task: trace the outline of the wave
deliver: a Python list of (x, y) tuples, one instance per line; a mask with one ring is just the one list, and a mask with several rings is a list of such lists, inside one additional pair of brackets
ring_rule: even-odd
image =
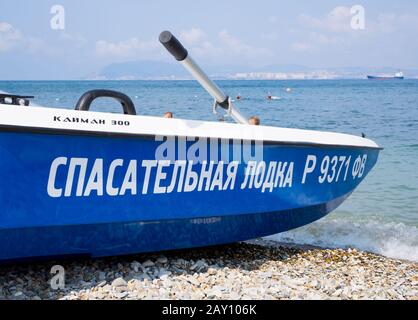
[(343, 219), (328, 219), (328, 218), (305, 227), (269, 237), (266, 239), (286, 243), (294, 243), (306, 245), (310, 245), (327, 248), (353, 248), (378, 254), (391, 258), (418, 262), (418, 228), (414, 226), (406, 225), (402, 223), (363, 222), (354, 222)]

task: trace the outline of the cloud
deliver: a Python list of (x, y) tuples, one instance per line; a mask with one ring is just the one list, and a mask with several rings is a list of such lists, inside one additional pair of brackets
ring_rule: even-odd
[(79, 49), (86, 45), (88, 42), (88, 40), (84, 37), (80, 35), (78, 35), (70, 34), (65, 32), (60, 34), (60, 40), (64, 41), (68, 43), (71, 43), (71, 45)]
[(180, 35), (180, 39), (185, 43), (191, 45), (204, 41), (207, 37), (206, 33), (202, 30), (198, 28), (193, 28), (190, 30), (186, 30), (181, 32)]
[(20, 31), (15, 28), (10, 24), (5, 22), (0, 22), (0, 53), (9, 51), (13, 49), (21, 43), (23, 39), (23, 36)]
[(9, 23), (0, 21), (0, 53), (9, 52), (16, 50), (23, 50), (27, 53), (32, 54), (45, 54), (51, 56), (61, 55), (68, 52), (68, 48), (72, 48), (80, 49), (89, 42), (84, 37), (72, 35), (68, 33), (62, 32), (57, 33), (57, 37), (58, 43), (47, 42), (43, 39), (26, 35)]
[(306, 27), (310, 28), (319, 29), (324, 31), (333, 32), (346, 32), (353, 31), (351, 24), (352, 16), (350, 7), (338, 6), (331, 11), (324, 17), (320, 18), (316, 18), (306, 14), (301, 14), (298, 18), (299, 22)]
[[(415, 50), (416, 47), (414, 43), (409, 41), (418, 31), (418, 16), (414, 13), (399, 13), (387, 12), (373, 13), (365, 8), (365, 30), (355, 30), (352, 26), (352, 20), (356, 14), (350, 7), (338, 6), (322, 16), (314, 16), (306, 14), (302, 14), (298, 16), (298, 25), (293, 33), (294, 39), (291, 43), (291, 50), (296, 53), (309, 54), (320, 56), (330, 56), (331, 52), (336, 57), (353, 60), (355, 56), (358, 60), (369, 59), (369, 63), (374, 63), (380, 59), (385, 65), (389, 61), (395, 65), (402, 59), (398, 57), (405, 56), (409, 59), (410, 52)], [(371, 59), (370, 54), (380, 56)], [(410, 48), (410, 50), (399, 50), (406, 47)]]
[(327, 46), (332, 46), (336, 48), (350, 46), (354, 39), (359, 36), (359, 32), (353, 29), (351, 25), (352, 18), (351, 7), (339, 6), (332, 9), (327, 15), (320, 17), (316, 17), (306, 14), (299, 14), (298, 21), (301, 28), (299, 31), (302, 39), (294, 42), (291, 46), (292, 50), (301, 52), (306, 51), (312, 51), (321, 49)]
[(260, 35), (261, 39), (266, 40), (272, 41), (273, 40), (277, 40), (279, 37), (277, 33), (271, 32), (273, 33), (263, 33)]
[(137, 38), (132, 38), (127, 40), (118, 42), (111, 42), (103, 40), (96, 41), (96, 55), (103, 57), (109, 57), (130, 58), (135, 57), (140, 58), (146, 56), (148, 57), (151, 54), (156, 52), (156, 50), (160, 48), (158, 42), (154, 40), (150, 41), (144, 41)]
[[(261, 58), (272, 55), (270, 50), (251, 45), (231, 34), (226, 30), (221, 31), (211, 37), (203, 30), (199, 28), (194, 28), (187, 30), (180, 31), (179, 38), (193, 56), (214, 62), (224, 61), (225, 62), (235, 61), (237, 58), (242, 59)], [(122, 59), (135, 58), (139, 59), (150, 58), (154, 59), (156, 56), (160, 56), (163, 51), (162, 46), (156, 41), (144, 41), (137, 38), (131, 38), (131, 39), (115, 42), (100, 40), (96, 42), (95, 47), (96, 56), (103, 58)], [(164, 53), (163, 57), (168, 56)]]
[[(322, 17), (314, 17), (307, 14), (301, 14), (298, 18), (299, 24), (306, 29), (327, 33), (333, 33), (357, 35), (359, 32), (351, 27), (351, 23), (353, 16), (353, 14), (350, 7), (338, 6), (330, 11), (328, 14)], [(412, 30), (418, 31), (418, 16), (413, 14), (379, 13), (375, 18), (371, 18), (368, 14), (367, 8), (365, 8), (366, 27), (363, 34), (386, 33), (393, 33), (409, 27)]]
[(262, 57), (267, 55), (271, 55), (272, 53), (271, 51), (265, 48), (250, 45), (244, 42), (238, 38), (232, 35), (226, 30), (222, 30), (218, 35), (219, 40), (223, 46), (223, 51), (228, 54), (236, 56), (257, 57)]
[(271, 16), (268, 18), (268, 22), (272, 24), (274, 24), (278, 22), (278, 18), (275, 16)]
[(310, 44), (306, 42), (307, 43), (301, 42), (294, 42), (291, 46), (292, 50), (297, 51), (304, 52), (302, 51), (307, 51), (311, 49), (311, 45)]
[(305, 41), (295, 42), (291, 45), (292, 50), (301, 52), (303, 51), (307, 51), (319, 49), (325, 46), (331, 45), (334, 46), (343, 46), (351, 44), (346, 38), (338, 36), (324, 34), (324, 33), (313, 32), (309, 32), (308, 37)]
[(30, 53), (35, 53), (41, 51), (47, 54), (47, 47), (44, 42), (40, 39), (26, 36), (19, 30), (12, 25), (6, 22), (0, 22), (0, 53), (8, 52), (19, 49), (21, 50), (23, 49)]
[(384, 33), (388, 34), (393, 33), (400, 32), (405, 29), (409, 30), (413, 32), (418, 32), (418, 16), (411, 14), (403, 14), (399, 15), (391, 13), (380, 13), (375, 20), (369, 20), (367, 26), (367, 30), (371, 33)]
[[(225, 29), (211, 36), (203, 30), (198, 28), (193, 28), (189, 30), (185, 30), (180, 33), (180, 38), (193, 55), (197, 57), (219, 63), (219, 61), (226, 62), (231, 62), (236, 61), (237, 58), (250, 60), (255, 58), (262, 59), (273, 55), (270, 50), (262, 47), (254, 46), (235, 36)], [(266, 35), (270, 40), (278, 36), (274, 34)]]
[(399, 15), (398, 19), (402, 25), (410, 27), (413, 30), (411, 31), (417, 32), (418, 30), (418, 16), (413, 14), (402, 14), (404, 15)]

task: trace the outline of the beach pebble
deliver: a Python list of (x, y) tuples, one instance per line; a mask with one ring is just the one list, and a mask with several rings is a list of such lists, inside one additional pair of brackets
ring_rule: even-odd
[(65, 289), (57, 291), (50, 289), (49, 266), (45, 264), (18, 265), (10, 267), (3, 267), (0, 274), (0, 299), (28, 299), (39, 300), (43, 299), (84, 300), (186, 299), (229, 299), (233, 300), (248, 299), (284, 300), (301, 299), (309, 300), (326, 299), (363, 299), (418, 300), (418, 263), (387, 258), (354, 249), (345, 250), (339, 249), (332, 250), (294, 245), (282, 245), (262, 240), (212, 248), (169, 253), (164, 256), (147, 255), (135, 256), (141, 263), (128, 257), (117, 257), (93, 261), (85, 260), (66, 263), (66, 280)]
[(104, 272), (99, 272), (98, 277), (99, 281), (104, 281), (106, 278), (106, 273)]
[(130, 264), (131, 268), (134, 272), (138, 273), (141, 267), (141, 264), (139, 262), (135, 261)]
[(143, 263), (142, 264), (143, 267), (146, 268), (154, 267), (155, 265), (155, 263), (153, 261), (149, 260), (148, 260)]
[(169, 261), (168, 260), (165, 256), (161, 256), (157, 259), (157, 263), (164, 264), (165, 264)]
[(112, 282), (112, 286), (115, 287), (125, 287), (127, 286), (127, 282), (122, 278), (118, 278), (116, 279)]
[(209, 276), (210, 275), (216, 275), (217, 274), (217, 270), (213, 268), (209, 268), (207, 272)]
[(208, 266), (208, 265), (205, 260), (199, 260), (194, 264), (190, 267), (190, 269), (191, 271), (202, 272), (206, 270)]
[(125, 291), (126, 292), (117, 292), (113, 294), (114, 297), (118, 299), (122, 299), (126, 298), (129, 294), (129, 293)]

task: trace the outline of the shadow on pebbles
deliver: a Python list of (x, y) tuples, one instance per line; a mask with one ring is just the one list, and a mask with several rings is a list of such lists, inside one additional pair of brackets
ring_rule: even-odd
[[(48, 299), (83, 300), (124, 299), (128, 300), (145, 299), (251, 299), (371, 299), (418, 300), (418, 264), (409, 262), (391, 259), (353, 249), (343, 250), (339, 249), (333, 250), (292, 245), (283, 245), (260, 240), (251, 242), (201, 249), (179, 251), (162, 254), (150, 254), (93, 260), (81, 259), (13, 265), (0, 265), (0, 299), (30, 299), (35, 300)], [(56, 265), (62, 265), (65, 278), (59, 283), (50, 269)], [(62, 289), (55, 290), (51, 289), (51, 279), (54, 284), (60, 283)]]

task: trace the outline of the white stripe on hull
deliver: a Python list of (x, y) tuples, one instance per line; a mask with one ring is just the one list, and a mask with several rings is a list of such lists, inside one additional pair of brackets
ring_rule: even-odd
[(198, 121), (178, 119), (166, 119), (161, 117), (137, 116), (97, 112), (90, 112), (39, 107), (27, 107), (6, 105), (0, 104), (0, 125), (53, 129), (60, 129), (122, 134), (193, 137), (200, 138), (216, 138), (273, 142), (284, 143), (299, 143), (373, 148), (380, 148), (377, 144), (371, 140), (356, 136), (344, 134), (327, 132), (260, 126)]

